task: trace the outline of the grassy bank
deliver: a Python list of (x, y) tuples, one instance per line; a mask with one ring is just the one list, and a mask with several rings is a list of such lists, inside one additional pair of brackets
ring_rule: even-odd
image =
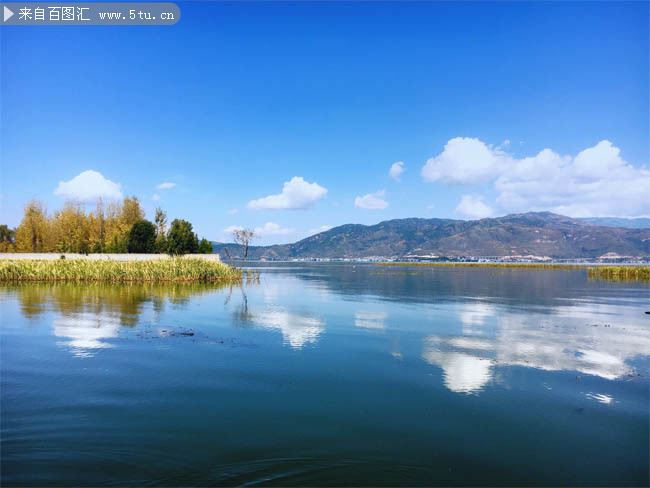
[(208, 261), (200, 259), (186, 258), (180, 259), (138, 261), (94, 261), (79, 259), (39, 260), (0, 260), (0, 282), (52, 282), (56, 281), (73, 282), (105, 282), (109, 283), (144, 282), (236, 282), (242, 280), (242, 271), (217, 261)]

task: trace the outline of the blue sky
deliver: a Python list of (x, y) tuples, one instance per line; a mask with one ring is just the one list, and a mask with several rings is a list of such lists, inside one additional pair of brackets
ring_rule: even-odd
[[(2, 95), (1, 222), (18, 225), (23, 206), (30, 198), (41, 198), (52, 212), (67, 199), (137, 195), (151, 218), (158, 204), (172, 217), (191, 220), (199, 234), (214, 240), (227, 239), (226, 229), (242, 225), (260, 229), (259, 243), (291, 242), (322, 228), (352, 222), (370, 224), (392, 218), (415, 217), (477, 218), (531, 210), (550, 210), (575, 216), (649, 216), (647, 190), (650, 186), (648, 2), (515, 3), (369, 3), (258, 3), (178, 2), (183, 17), (172, 27), (0, 27)], [(399, 161), (404, 172), (389, 171)]]

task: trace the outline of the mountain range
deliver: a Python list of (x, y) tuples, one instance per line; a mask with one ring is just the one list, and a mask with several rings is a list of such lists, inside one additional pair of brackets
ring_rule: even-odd
[[(597, 258), (607, 254), (646, 258), (650, 256), (650, 226), (631, 228), (621, 227), (627, 219), (576, 219), (548, 212), (532, 212), (501, 217), (466, 221), (462, 220), (410, 218), (384, 221), (374, 225), (348, 224), (336, 227), (290, 244), (249, 247), (249, 258), (275, 260), (321, 258), (358, 258), (381, 257), (387, 258), (478, 257), (499, 257), (536, 256), (556, 259)], [(241, 257), (241, 248), (233, 243), (213, 243), (214, 249), (226, 260), (225, 248), (233, 258)], [(635, 221), (630, 225), (642, 225), (638, 222), (649, 219), (629, 219)]]
[(577, 220), (581, 220), (598, 225), (614, 227), (633, 228), (637, 228), (646, 229), (650, 228), (650, 218), (626, 218), (604, 217), (597, 217), (595, 218), (582, 218)]

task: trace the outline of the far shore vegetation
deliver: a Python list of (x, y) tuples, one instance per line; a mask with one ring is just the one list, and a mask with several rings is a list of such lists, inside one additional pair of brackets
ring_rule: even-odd
[(512, 268), (545, 268), (568, 269), (584, 269), (583, 266), (567, 264), (539, 263), (505, 263), (492, 262), (488, 263), (468, 262), (379, 262), (375, 265), (384, 266), (413, 266), (436, 267), (488, 267), (501, 268), (505, 267)]
[(589, 268), (588, 274), (590, 278), (613, 281), (639, 281), (650, 282), (650, 266), (598, 266)]
[(449, 262), (380, 262), (375, 265), (384, 266), (449, 267), (469, 267), (492, 268), (527, 269), (588, 269), (588, 278), (615, 281), (637, 281), (650, 282), (650, 266), (639, 266), (635, 265), (617, 266), (608, 266), (600, 265), (596, 266), (546, 263), (469, 263), (461, 262), (457, 263)]
[(66, 202), (62, 208), (50, 214), (41, 202), (34, 200), (25, 205), (23, 218), (17, 229), (12, 229), (5, 225), (0, 225), (0, 252), (49, 253), (167, 253), (172, 255), (193, 254), (213, 254), (212, 244), (205, 238), (199, 240), (190, 222), (180, 219), (174, 219), (169, 227), (166, 214), (160, 207), (156, 211), (154, 222), (148, 221), (137, 197), (125, 197), (122, 202), (111, 202), (105, 205), (101, 198), (97, 201), (95, 209), (87, 213), (83, 204), (79, 202)]
[(190, 282), (240, 282), (244, 276), (244, 271), (227, 265), (221, 262), (196, 258), (173, 258), (161, 260), (126, 261), (71, 259), (41, 260), (0, 260), (0, 282), (84, 282), (129, 283)]

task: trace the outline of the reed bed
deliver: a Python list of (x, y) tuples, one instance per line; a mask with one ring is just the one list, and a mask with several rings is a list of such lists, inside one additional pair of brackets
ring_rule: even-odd
[(589, 279), (598, 279), (612, 281), (641, 281), (646, 282), (650, 281), (650, 266), (600, 266), (589, 268), (588, 275)]
[(104, 282), (108, 283), (147, 282), (240, 282), (242, 278), (242, 271), (231, 267), (224, 263), (193, 258), (175, 258), (166, 260), (128, 261), (93, 261), (82, 259), (39, 260), (0, 260), (0, 282)]
[(259, 284), (260, 282), (260, 272), (256, 270), (243, 270), (242, 272), (245, 279), (246, 283)]
[[(587, 270), (589, 279), (598, 279), (612, 281), (631, 281), (646, 282), (650, 281), (650, 266), (629, 265), (625, 266), (582, 265), (564, 264), (540, 263), (462, 263), (436, 262), (418, 263), (383, 262), (375, 264), (383, 266), (412, 266), (435, 267), (469, 267), (490, 268), (523, 269), (562, 269)], [(497, 274), (493, 271), (490, 275)]]
[(536, 263), (496, 263), (454, 262), (380, 262), (376, 265), (387, 266), (412, 266), (435, 267), (471, 267), (494, 268), (517, 268), (540, 269), (585, 269), (585, 266), (568, 264)]

